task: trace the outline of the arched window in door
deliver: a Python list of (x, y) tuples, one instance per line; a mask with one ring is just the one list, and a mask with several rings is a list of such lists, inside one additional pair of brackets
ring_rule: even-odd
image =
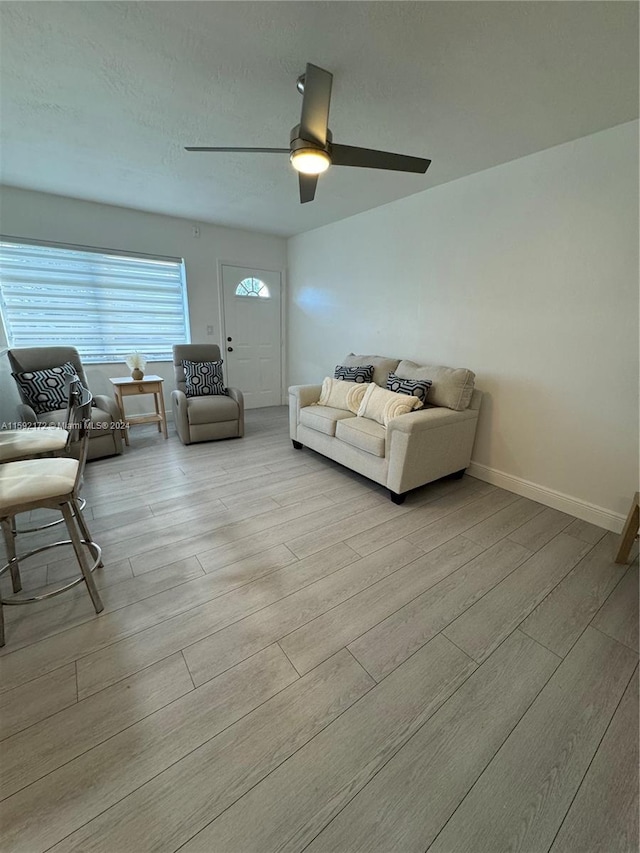
[(269, 298), (270, 296), (269, 290), (266, 284), (259, 279), (255, 278), (244, 278), (237, 286), (235, 293), (236, 296), (245, 297), (254, 297)]

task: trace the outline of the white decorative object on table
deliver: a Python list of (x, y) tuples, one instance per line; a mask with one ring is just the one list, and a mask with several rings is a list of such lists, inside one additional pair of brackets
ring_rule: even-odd
[(132, 352), (126, 359), (126, 364), (132, 372), (131, 373), (132, 378), (136, 380), (141, 380), (144, 376), (144, 370), (148, 361), (145, 356), (138, 352)]

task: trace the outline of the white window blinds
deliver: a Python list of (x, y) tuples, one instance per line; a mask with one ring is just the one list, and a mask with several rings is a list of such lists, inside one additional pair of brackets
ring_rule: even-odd
[(0, 240), (0, 306), (10, 347), (62, 345), (75, 346), (85, 362), (120, 362), (133, 351), (139, 351), (150, 361), (171, 360), (172, 344), (189, 343), (189, 333), (184, 262), (180, 259), (121, 254), (85, 248), (23, 243), (6, 239)]

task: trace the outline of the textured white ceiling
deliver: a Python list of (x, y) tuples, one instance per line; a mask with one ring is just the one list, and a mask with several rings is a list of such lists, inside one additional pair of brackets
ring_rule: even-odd
[[(5, 184), (210, 222), (288, 235), (304, 231), (492, 166), (632, 119), (638, 116), (638, 3), (632, 2), (90, 2), (0, 2), (0, 178)], [(298, 122), (301, 100), (294, 83), (308, 60), (334, 72), (330, 125), (336, 142), (429, 157), (434, 161), (425, 176), (334, 167), (321, 177), (315, 202), (302, 206), (298, 202), (297, 180), (286, 155), (186, 153), (183, 145), (249, 145), (287, 147), (290, 128)]]

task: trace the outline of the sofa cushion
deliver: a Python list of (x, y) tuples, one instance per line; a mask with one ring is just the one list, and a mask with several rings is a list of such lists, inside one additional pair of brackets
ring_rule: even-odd
[(432, 384), (431, 380), (404, 379), (399, 377), (395, 372), (390, 372), (387, 382), (387, 389), (396, 393), (409, 395), (417, 397), (424, 405), (427, 401), (427, 397)]
[(223, 395), (213, 395), (211, 396), (201, 396), (188, 398), (187, 409), (187, 417), (190, 425), (199, 425), (236, 420), (240, 417), (238, 403), (230, 397)]
[(385, 453), (385, 443), (386, 431), (384, 427), (372, 420), (359, 417), (340, 421), (337, 425), (335, 434), (336, 438), (366, 452), (384, 459)]
[(385, 389), (389, 373), (396, 370), (400, 360), (379, 356), (363, 355), (357, 355), (350, 353), (342, 362), (343, 365), (349, 367), (373, 365), (374, 369), (373, 374), (373, 382)]
[(358, 411), (358, 417), (370, 419), (386, 427), (391, 419), (407, 413), (423, 406), (422, 402), (416, 397), (404, 394), (400, 394), (380, 388), (373, 382), (368, 388)]
[(373, 379), (373, 373), (374, 369), (373, 365), (354, 366), (336, 365), (334, 372), (334, 378), (336, 379), (360, 383), (370, 383)]
[(323, 382), (321, 393), (318, 401), (318, 405), (349, 411), (356, 415), (367, 388), (367, 384), (359, 382), (336, 379), (330, 377), (326, 377)]
[(397, 376), (404, 379), (422, 379), (431, 380), (432, 384), (429, 394), (429, 404), (445, 407), (458, 411), (466, 409), (470, 403), (474, 388), (475, 374), (468, 369), (439, 366), (422, 366), (408, 360), (402, 360), (395, 371)]
[(355, 415), (349, 411), (326, 406), (313, 405), (305, 407), (300, 410), (300, 423), (305, 426), (333, 437), (336, 433), (336, 426), (337, 422), (347, 419), (356, 419)]
[(47, 369), (13, 374), (25, 401), (34, 411), (37, 415), (58, 410), (66, 406), (69, 392), (69, 380), (78, 378), (75, 366), (70, 361), (62, 365)]

